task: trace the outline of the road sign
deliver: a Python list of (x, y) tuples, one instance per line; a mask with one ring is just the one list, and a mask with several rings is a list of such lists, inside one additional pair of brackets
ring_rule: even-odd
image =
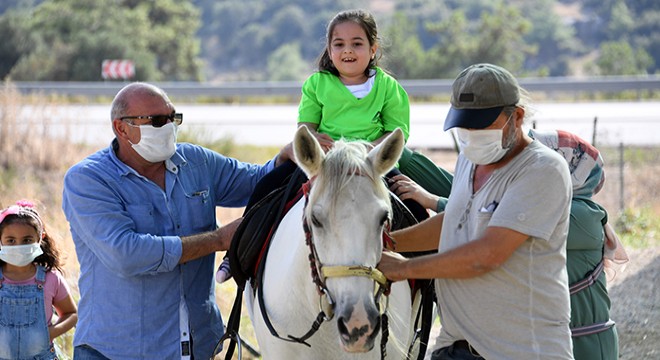
[(124, 80), (131, 79), (135, 76), (135, 68), (134, 64), (132, 60), (104, 60), (102, 63), (102, 75), (103, 79), (107, 80), (122, 79)]

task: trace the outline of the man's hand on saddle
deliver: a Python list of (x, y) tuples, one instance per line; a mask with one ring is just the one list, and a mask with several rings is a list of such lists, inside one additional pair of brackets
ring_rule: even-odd
[(278, 166), (285, 162), (289, 160), (295, 162), (295, 157), (293, 149), (293, 143), (291, 142), (287, 144), (282, 148), (281, 148), (277, 158), (275, 166)]
[(417, 202), (425, 208), (435, 210), (439, 199), (439, 197), (430, 193), (414, 181), (405, 175), (401, 174), (393, 177), (388, 180), (390, 190), (398, 196), (402, 200), (412, 199)]
[(377, 267), (386, 277), (388, 279), (394, 282), (403, 280), (407, 279), (404, 271), (407, 259), (398, 253), (387, 250), (383, 251), (381, 260), (377, 266)]

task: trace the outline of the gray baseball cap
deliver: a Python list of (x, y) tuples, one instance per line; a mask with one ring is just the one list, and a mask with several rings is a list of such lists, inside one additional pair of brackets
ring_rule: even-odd
[(451, 106), (444, 124), (445, 131), (455, 127), (481, 129), (488, 127), (496, 120), (504, 107), (517, 104), (520, 98), (520, 94), (518, 82), (510, 72), (501, 67), (486, 63), (482, 63), (470, 66), (461, 72), (455, 80), (452, 86)]

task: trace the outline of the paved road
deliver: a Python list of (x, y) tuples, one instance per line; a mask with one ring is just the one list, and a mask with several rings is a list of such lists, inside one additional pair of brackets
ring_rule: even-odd
[[(595, 117), (597, 120), (597, 144), (602, 145), (617, 145), (622, 142), (626, 145), (660, 145), (660, 102), (619, 102), (615, 103), (536, 103), (536, 127), (540, 129), (563, 129), (574, 132), (586, 139), (592, 140)], [(200, 139), (213, 140), (232, 136), (235, 142), (262, 145), (281, 145), (291, 140), (296, 125), (297, 105), (213, 105), (177, 104), (177, 110), (184, 113), (184, 124), (182, 131), (193, 131)], [(94, 104), (92, 105), (75, 105), (52, 109), (58, 119), (63, 119), (59, 126), (53, 126), (53, 131), (70, 134), (73, 141), (104, 145), (113, 138), (109, 125), (109, 104)], [(417, 148), (448, 148), (453, 146), (451, 135), (442, 131), (443, 120), (448, 110), (447, 104), (412, 104), (411, 109), (411, 131), (408, 145)]]

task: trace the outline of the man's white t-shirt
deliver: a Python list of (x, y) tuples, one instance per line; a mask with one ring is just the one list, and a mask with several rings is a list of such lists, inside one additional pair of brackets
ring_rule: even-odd
[(570, 308), (566, 267), (566, 246), (571, 196), (570, 175), (565, 161), (558, 154), (534, 140), (509, 163), (495, 171), (479, 191), (473, 194), (473, 164), (459, 154), (450, 196), (445, 212), (439, 251), (444, 252), (479, 238), (488, 226), (505, 227), (530, 236), (501, 267), (486, 274), (470, 279), (436, 279), (436, 287), (441, 313), (442, 330), (437, 343), (438, 347), (450, 346), (456, 340), (466, 339), (485, 359), (572, 359), (572, 344), (569, 326)]

